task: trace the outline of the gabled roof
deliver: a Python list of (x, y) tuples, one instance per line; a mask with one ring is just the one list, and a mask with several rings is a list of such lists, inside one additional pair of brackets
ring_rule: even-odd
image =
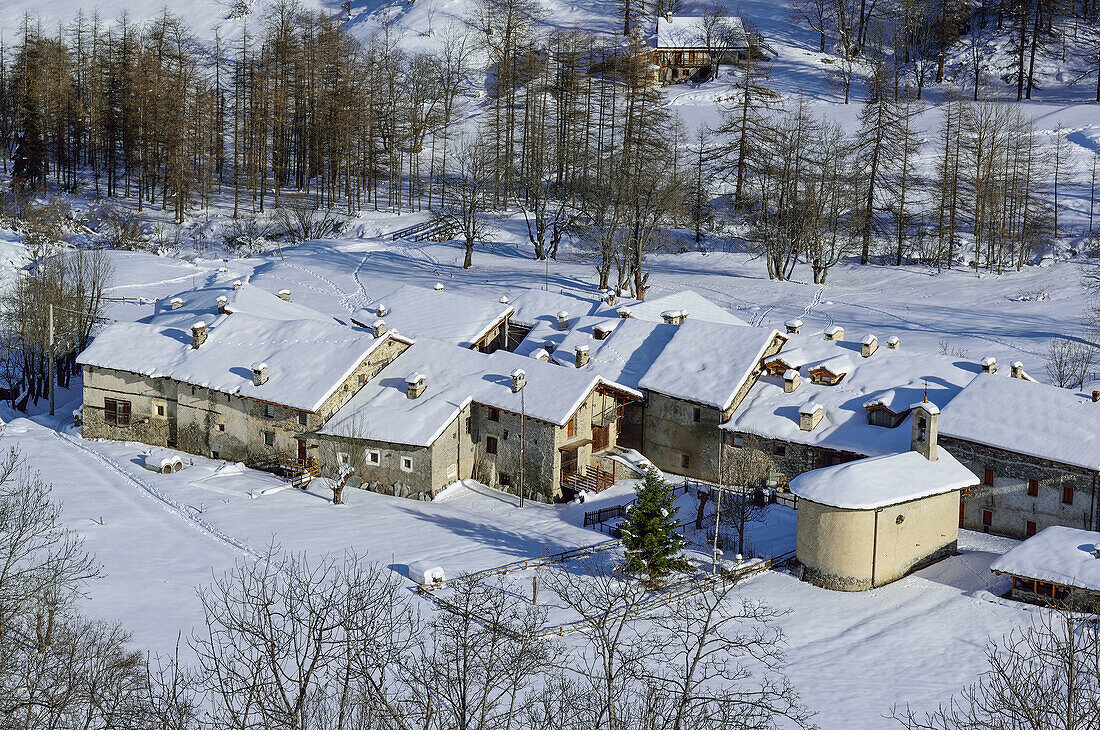
[[(704, 16), (674, 16), (670, 19), (661, 15), (657, 21), (655, 43), (656, 49), (704, 48), (707, 35)], [(721, 32), (730, 34), (737, 39), (735, 45), (743, 47), (747, 46), (745, 27), (740, 17), (730, 16), (720, 19), (722, 27)]]
[[(490, 297), (478, 298), (415, 286), (407, 285), (376, 297), (370, 308), (359, 310), (352, 315), (352, 322), (366, 327), (379, 318), (384, 319), (388, 328), (414, 338), (429, 337), (468, 347), (474, 345), (515, 311), (511, 305), (501, 303)], [(386, 315), (378, 317), (378, 305), (386, 306)]]
[(929, 460), (913, 451), (862, 459), (806, 472), (792, 479), (789, 490), (801, 499), (841, 509), (866, 510), (884, 507), (975, 486), (980, 481), (971, 472), (943, 448), (939, 448), (937, 460)]
[[(368, 354), (394, 335), (377, 339), (369, 334), (344, 325), (312, 319), (278, 320), (235, 311), (231, 314), (200, 317), (197, 321), (207, 323), (207, 338), (198, 349), (193, 349), (191, 329), (170, 319), (165, 323), (119, 323), (104, 328), (78, 358), (79, 363), (130, 372), (155, 378), (164, 377), (218, 391), (310, 411), (317, 411), (329, 396), (349, 377)], [(262, 362), (267, 365), (268, 381), (256, 387), (252, 379), (252, 365)]]
[(1100, 472), (1100, 403), (1093, 403), (1087, 394), (999, 374), (980, 374), (972, 379), (962, 392), (945, 407), (939, 420), (940, 435), (957, 438), (1021, 454)]
[(686, 312), (688, 320), (737, 325), (748, 325), (745, 321), (717, 304), (691, 290), (684, 290), (633, 304), (621, 305), (630, 311), (631, 317), (656, 322), (663, 322), (662, 313), (666, 311), (677, 311)]
[(1100, 560), (1092, 554), (1100, 543), (1100, 532), (1089, 531), (1062, 526), (1050, 526), (1024, 541), (993, 561), (990, 566), (991, 571), (1100, 592)]
[[(293, 320), (308, 320), (330, 323), (337, 322), (334, 318), (292, 301), (285, 301), (275, 294), (248, 283), (243, 279), (221, 281), (198, 289), (181, 292), (157, 302), (154, 313), (137, 321), (164, 326), (175, 324), (189, 330), (193, 323), (200, 320), (210, 324), (218, 315), (218, 298), (225, 297), (228, 309), (232, 312), (249, 316), (282, 321)], [(178, 303), (178, 307), (173, 310), (172, 303)]]
[(679, 325), (668, 343), (639, 382), (641, 388), (676, 398), (714, 407), (723, 410), (731, 405), (735, 396), (749, 378), (770, 344), (779, 334), (776, 330), (744, 326), (726, 325), (689, 319)]
[[(466, 405), (475, 402), (513, 412), (521, 412), (521, 397), (511, 391), (511, 372), (519, 367), (527, 374), (522, 403), (528, 418), (564, 426), (592, 391), (601, 385), (620, 391), (624, 397), (641, 398), (641, 393), (609, 383), (593, 372), (566, 368), (501, 351), (487, 355), (429, 338), (421, 338), (363, 387), (321, 430), (322, 434), (429, 447), (439, 437)], [(427, 388), (419, 398), (407, 398), (406, 379), (412, 373), (424, 374)]]

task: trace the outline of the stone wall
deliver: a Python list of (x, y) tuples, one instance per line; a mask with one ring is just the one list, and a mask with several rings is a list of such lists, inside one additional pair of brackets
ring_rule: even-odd
[[(803, 473), (814, 469), (863, 458), (863, 455), (850, 452), (841, 452), (778, 439), (772, 439), (744, 432), (732, 432), (727, 437), (723, 459), (732, 464), (737, 449), (747, 449), (756, 451), (766, 456), (774, 466), (774, 473), (782, 475), (783, 481), (788, 482)], [(735, 440), (740, 446), (734, 446)]]
[[(939, 444), (969, 468), (983, 482), (963, 496), (961, 527), (1017, 538), (1026, 538), (1027, 521), (1035, 522), (1036, 532), (1054, 524), (1089, 530), (1097, 529), (1096, 494), (1097, 474), (1088, 470), (1011, 452), (947, 436), (940, 433)], [(1032, 479), (1039, 480), (1037, 496), (1028, 495), (1028, 482)], [(1073, 488), (1073, 504), (1063, 503), (1063, 492), (1066, 487)], [(986, 468), (993, 470), (993, 484), (984, 484)], [(992, 524), (984, 526), (983, 513), (989, 510)]]
[[(644, 419), (644, 448), (642, 452), (656, 466), (661, 470), (706, 481), (715, 481), (717, 477), (718, 447), (720, 431), (719, 426), (724, 420), (722, 412), (716, 408), (675, 398), (651, 391), (647, 396)], [(695, 409), (699, 410), (700, 421), (694, 421)], [(688, 465), (683, 464), (686, 455)]]

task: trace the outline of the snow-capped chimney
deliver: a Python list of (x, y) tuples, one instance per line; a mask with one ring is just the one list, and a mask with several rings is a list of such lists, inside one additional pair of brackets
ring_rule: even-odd
[(1100, 402), (1100, 390), (1093, 390), (1091, 396), (1092, 402)]
[(575, 367), (580, 368), (588, 364), (589, 360), (589, 347), (586, 345), (582, 345), (575, 348)]
[(260, 386), (268, 381), (268, 367), (266, 363), (262, 362), (257, 362), (252, 365), (252, 378), (254, 386)]
[(1021, 361), (1016, 361), (1011, 364), (1010, 369), (1010, 377), (1018, 379), (1024, 379), (1024, 375), (1023, 364)]
[(437, 282), (433, 287), (434, 290), (438, 292), (444, 291), (445, 287), (443, 283), (439, 282)]
[(220, 314), (224, 314), (227, 312), (228, 298), (224, 295), (218, 297), (216, 301), (217, 303), (217, 312)]
[(599, 324), (594, 327), (593, 331), (593, 335), (596, 340), (605, 340), (611, 335), (615, 328), (613, 324)]
[(192, 348), (197, 349), (204, 343), (207, 337), (207, 328), (205, 322), (197, 322), (191, 327), (192, 335)]
[(980, 364), (981, 366), (981, 372), (987, 374), (995, 374), (997, 370), (997, 362), (995, 358), (991, 356), (987, 356), (981, 360)]
[(615, 290), (609, 290), (607, 293), (606, 298), (608, 306), (614, 307), (617, 302), (617, 296)]
[(383, 318), (388, 315), (388, 310), (387, 306), (383, 303), (379, 303), (376, 309), (376, 313), (379, 318)]
[(626, 319), (631, 317), (631, 312), (629, 308), (625, 307), (622, 307), (617, 310), (618, 317), (622, 319)]
[(844, 329), (838, 325), (833, 325), (824, 330), (824, 339), (831, 341), (844, 341)]
[(371, 329), (375, 338), (381, 338), (386, 332), (388, 328), (384, 319), (378, 319), (373, 322)]
[(803, 325), (802, 320), (798, 318), (786, 320), (785, 324), (786, 332), (789, 334), (799, 334)]
[(787, 369), (783, 375), (784, 383), (784, 393), (790, 393), (794, 392), (800, 387), (801, 379), (799, 372), (793, 369)]
[(687, 317), (689, 313), (685, 310), (669, 310), (661, 313), (662, 318), (666, 324), (680, 325)]
[(559, 330), (564, 330), (568, 329), (569, 323), (569, 316), (570, 316), (568, 311), (562, 310), (557, 313), (557, 325)]
[(891, 336), (887, 341), (887, 345), (889, 349), (894, 350), (899, 350), (901, 344), (899, 336)]
[(916, 451), (929, 460), (937, 460), (938, 430), (938, 424), (939, 408), (926, 400), (915, 404), (911, 407), (912, 419), (911, 450)]
[(233, 282), (233, 289), (235, 290), (239, 290), (242, 288), (243, 284), (241, 280), (237, 280)]
[(537, 349), (531, 353), (530, 357), (537, 360), (545, 362), (548, 361), (550, 356), (546, 349), (542, 348)]
[(870, 357), (878, 348), (878, 341), (876, 335), (868, 334), (861, 340), (861, 356), (865, 358)]
[(426, 389), (426, 384), (427, 376), (421, 373), (414, 372), (405, 379), (407, 390), (407, 397), (410, 399), (415, 399), (420, 397)]
[(173, 311), (182, 307), (184, 302), (181, 298), (177, 297), (170, 300), (170, 306)]
[(283, 289), (278, 292), (279, 298), (287, 302), (291, 302), (291, 291), (288, 289)]
[(801, 430), (806, 431), (812, 431), (818, 426), (823, 417), (824, 409), (821, 404), (805, 404), (799, 408), (799, 425)]
[(671, 9), (666, 12), (665, 17), (666, 22), (670, 23), (673, 22), (673, 14), (671, 10)]

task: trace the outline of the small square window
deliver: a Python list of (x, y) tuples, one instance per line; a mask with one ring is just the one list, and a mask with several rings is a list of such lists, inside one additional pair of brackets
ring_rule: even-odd
[(264, 404), (264, 414), (265, 418), (272, 419), (275, 417), (275, 406), (271, 404)]
[(774, 444), (772, 450), (773, 455), (780, 456), (786, 456), (786, 444)]
[(165, 414), (165, 406), (158, 404), (156, 407), (156, 415), (162, 418)]
[(275, 443), (275, 434), (272, 430), (263, 432), (264, 438), (264, 442), (265, 446), (270, 447), (274, 447)]
[(216, 427), (219, 432), (224, 432), (225, 430), (225, 424), (223, 423), (219, 423)]
[(1027, 491), (1028, 495), (1033, 497), (1038, 496), (1039, 486), (1039, 480), (1035, 479), (1029, 479)]
[(701, 422), (701, 408), (694, 407), (692, 411), (692, 421), (696, 423)]
[(984, 476), (983, 483), (991, 486), (994, 482), (994, 470), (991, 468), (984, 468)]
[(1062, 503), (1068, 505), (1072, 505), (1074, 500), (1074, 487), (1064, 487), (1063, 492)]
[(304, 427), (308, 426), (308, 414), (304, 412), (298, 414), (298, 424)]
[(488, 420), (496, 422), (500, 420), (500, 410), (496, 408), (490, 407), (488, 413)]
[(486, 452), (489, 454), (498, 454), (498, 442), (497, 438), (489, 435), (486, 439)]
[(690, 467), (690, 458), (689, 454), (681, 454), (681, 467), (686, 469)]
[(402, 471), (409, 472), (413, 471), (413, 462), (412, 458), (408, 457), (401, 457), (401, 465), (400, 467)]
[(733, 446), (737, 448), (743, 447), (744, 443), (744, 440), (742, 436), (734, 435), (731, 440)]
[(365, 453), (365, 460), (368, 465), (379, 465), (381, 460), (381, 456), (380, 451), (376, 450), (367, 450)]

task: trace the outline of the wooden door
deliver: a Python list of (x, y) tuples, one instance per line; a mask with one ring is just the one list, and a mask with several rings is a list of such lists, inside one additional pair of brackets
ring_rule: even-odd
[(302, 438), (297, 438), (297, 456), (298, 460), (304, 462), (307, 458), (306, 440)]

